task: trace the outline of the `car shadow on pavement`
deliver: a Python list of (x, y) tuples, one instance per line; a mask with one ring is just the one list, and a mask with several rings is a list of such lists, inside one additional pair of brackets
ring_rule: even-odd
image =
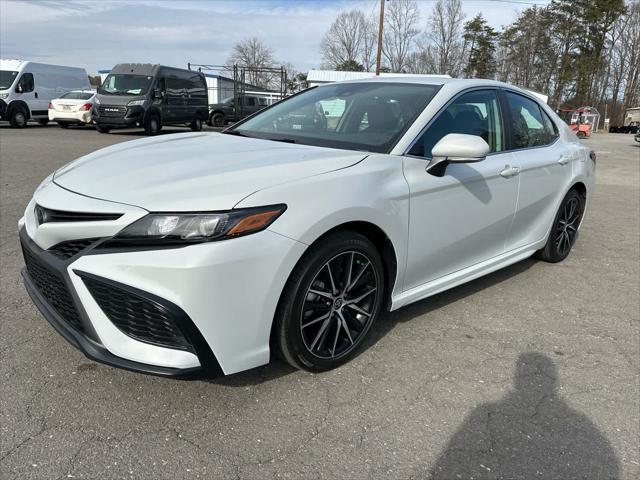
[(558, 374), (554, 363), (548, 356), (535, 352), (520, 354), (517, 361), (513, 389), (499, 401), (480, 405), (472, 411), (449, 441), (432, 468), (430, 473), (432, 479), (544, 478), (562, 479), (579, 478), (616, 479), (620, 474), (620, 464), (609, 442), (588, 417), (570, 407), (557, 393)]

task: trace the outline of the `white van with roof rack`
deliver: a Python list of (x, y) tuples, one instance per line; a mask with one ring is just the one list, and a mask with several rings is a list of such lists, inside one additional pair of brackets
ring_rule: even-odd
[(0, 120), (7, 120), (14, 128), (22, 128), (26, 126), (28, 120), (34, 120), (44, 125), (49, 122), (48, 107), (50, 101), (71, 90), (90, 90), (91, 88), (86, 70), (81, 68), (45, 64), (21, 60), (0, 59)]

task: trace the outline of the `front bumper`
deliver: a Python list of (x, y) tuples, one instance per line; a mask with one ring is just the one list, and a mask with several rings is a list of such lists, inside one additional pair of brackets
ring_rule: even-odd
[[(142, 106), (126, 107), (120, 112), (115, 112), (112, 114), (107, 114), (108, 110), (102, 114), (100, 113), (101, 107), (95, 105), (91, 112), (92, 118), (95, 123), (102, 126), (116, 128), (120, 127), (124, 128), (131, 127), (138, 127), (144, 125), (144, 119), (145, 111)], [(109, 109), (109, 106), (103, 106), (102, 109)]]
[[(160, 375), (180, 376), (202, 371), (230, 374), (268, 363), (270, 357), (269, 340), (274, 313), (281, 293), (288, 276), (305, 249), (305, 245), (268, 230), (235, 239), (168, 249), (150, 250), (98, 249), (102, 239), (109, 238), (126, 225), (146, 214), (144, 210), (80, 196), (52, 184), (38, 191), (26, 211), (20, 236), (27, 254), (35, 255), (63, 281), (76, 307), (83, 328), (79, 332), (54, 307), (27, 270), (23, 274), (27, 290), (44, 316), (65, 338), (91, 358), (118, 367)], [(151, 302), (172, 313), (174, 321), (189, 341), (190, 348), (181, 350), (141, 341), (120, 329), (112, 310), (121, 303), (118, 290)], [(36, 202), (40, 205), (58, 210), (73, 211), (112, 211), (117, 206), (129, 210), (120, 220), (109, 222), (46, 223), (37, 227), (33, 212)], [(62, 263), (54, 259), (51, 252), (61, 241), (95, 237), (97, 240)], [(87, 277), (92, 277), (108, 287), (116, 288), (116, 293), (106, 300), (91, 289)]]
[(5, 120), (6, 118), (7, 107), (7, 103), (2, 99), (0, 99), (0, 120)]

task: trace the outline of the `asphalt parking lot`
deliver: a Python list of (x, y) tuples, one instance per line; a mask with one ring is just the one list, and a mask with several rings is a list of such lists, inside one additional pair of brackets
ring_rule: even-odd
[(597, 134), (588, 142), (597, 153), (597, 188), (574, 251), (565, 262), (553, 265), (529, 260), (390, 314), (377, 324), (371, 344), (357, 359), (337, 370), (319, 375), (296, 371), (279, 362), (227, 378), (185, 381), (158, 378), (111, 368), (88, 360), (54, 332), (27, 297), (19, 273), (23, 263), (15, 226), (35, 187), (48, 173), (78, 156), (113, 143), (142, 138), (139, 132), (121, 132), (101, 135), (92, 130), (34, 126), (18, 131), (0, 125), (0, 257), (1, 261), (0, 382), (0, 478), (7, 479), (81, 478), (85, 479), (274, 478), (516, 478), (569, 479), (640, 478), (640, 147), (630, 135)]

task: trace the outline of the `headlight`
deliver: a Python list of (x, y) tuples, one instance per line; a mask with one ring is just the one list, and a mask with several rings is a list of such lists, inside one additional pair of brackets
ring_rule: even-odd
[(0, 93), (0, 99), (5, 99), (9, 97), (9, 93)]
[(262, 207), (232, 210), (226, 212), (212, 213), (151, 213), (126, 227), (114, 237), (103, 244), (104, 247), (113, 247), (121, 245), (169, 245), (199, 243), (243, 236), (263, 230), (273, 223), (286, 209), (286, 205), (282, 204)]
[(127, 103), (128, 108), (129, 107), (134, 106), (143, 106), (146, 100), (144, 99), (140, 99), (138, 100), (133, 100)]

